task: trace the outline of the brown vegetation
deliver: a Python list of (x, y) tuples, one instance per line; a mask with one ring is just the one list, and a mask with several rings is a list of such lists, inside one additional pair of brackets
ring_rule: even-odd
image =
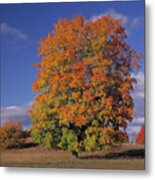
[(0, 127), (0, 140), (1, 148), (7, 149), (5, 148), (11, 148), (18, 147), (24, 143), (24, 133), (21, 128), (21, 122), (19, 121), (14, 122), (11, 120), (9, 121), (4, 125)]
[(136, 140), (136, 144), (144, 144), (145, 142), (145, 129), (144, 125), (143, 125), (140, 130), (140, 131), (137, 136)]

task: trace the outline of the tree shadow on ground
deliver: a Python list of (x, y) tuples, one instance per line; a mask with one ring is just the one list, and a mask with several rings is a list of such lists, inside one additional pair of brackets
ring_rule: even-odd
[(20, 146), (21, 149), (29, 148), (38, 146), (38, 144), (37, 143), (29, 142), (27, 143), (25, 143), (21, 145)]
[(104, 155), (92, 155), (82, 156), (78, 158), (80, 159), (127, 159), (138, 158), (140, 159), (145, 158), (145, 150), (143, 149), (132, 149), (134, 150), (129, 150), (121, 152), (111, 152)]

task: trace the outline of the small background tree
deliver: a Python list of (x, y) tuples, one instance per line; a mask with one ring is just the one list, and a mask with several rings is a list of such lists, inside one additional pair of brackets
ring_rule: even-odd
[(145, 129), (144, 125), (143, 125), (140, 130), (140, 131), (137, 136), (136, 139), (136, 144), (144, 144), (145, 142)]
[(19, 121), (14, 122), (11, 120), (9, 121), (4, 125), (0, 127), (0, 140), (1, 148), (7, 148), (20, 147), (20, 145), (24, 143), (23, 133), (21, 127), (21, 122)]

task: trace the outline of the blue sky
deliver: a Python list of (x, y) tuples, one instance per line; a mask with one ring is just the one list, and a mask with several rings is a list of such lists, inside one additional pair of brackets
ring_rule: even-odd
[[(72, 18), (76, 15), (85, 15), (86, 19), (97, 18), (106, 14), (111, 14), (115, 18), (123, 18), (123, 26), (127, 27), (128, 42), (139, 52), (144, 53), (144, 2), (142, 1), (110, 2), (100, 2), (56, 3), (34, 4), (0, 4), (1, 41), (1, 108), (2, 120), (6, 121), (7, 117), (25, 117), (25, 122), (28, 116), (25, 110), (29, 107), (32, 102), (35, 95), (31, 89), (32, 85), (36, 78), (36, 74), (37, 70), (33, 66), (34, 63), (40, 60), (37, 55), (38, 42), (40, 38), (46, 36), (48, 32), (53, 28), (52, 24), (57, 22), (57, 18)], [(141, 68), (137, 74), (134, 74), (139, 81), (133, 96), (135, 100), (135, 104), (136, 118), (135, 123), (142, 123), (144, 116), (144, 63), (142, 60), (141, 64)]]

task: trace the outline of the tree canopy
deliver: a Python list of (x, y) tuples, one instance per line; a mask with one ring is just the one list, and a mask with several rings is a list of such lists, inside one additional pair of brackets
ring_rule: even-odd
[(95, 21), (91, 20), (87, 21), (82, 16), (78, 16), (73, 19), (59, 19), (54, 26), (54, 30), (50, 31), (47, 36), (40, 40), (39, 55), (43, 59), (34, 65), (40, 69), (37, 75), (37, 79), (33, 85), (33, 91), (37, 92), (31, 113), (33, 125), (32, 132), (34, 140), (47, 148), (64, 149), (76, 154), (82, 151), (92, 151), (106, 149), (113, 145), (126, 141), (128, 137), (125, 131), (128, 123), (132, 121), (134, 113), (134, 106), (131, 94), (135, 80), (130, 74), (139, 68), (138, 62), (141, 56), (126, 42), (127, 37), (125, 29), (122, 25), (121, 20), (112, 18), (111, 16), (104, 16)]

